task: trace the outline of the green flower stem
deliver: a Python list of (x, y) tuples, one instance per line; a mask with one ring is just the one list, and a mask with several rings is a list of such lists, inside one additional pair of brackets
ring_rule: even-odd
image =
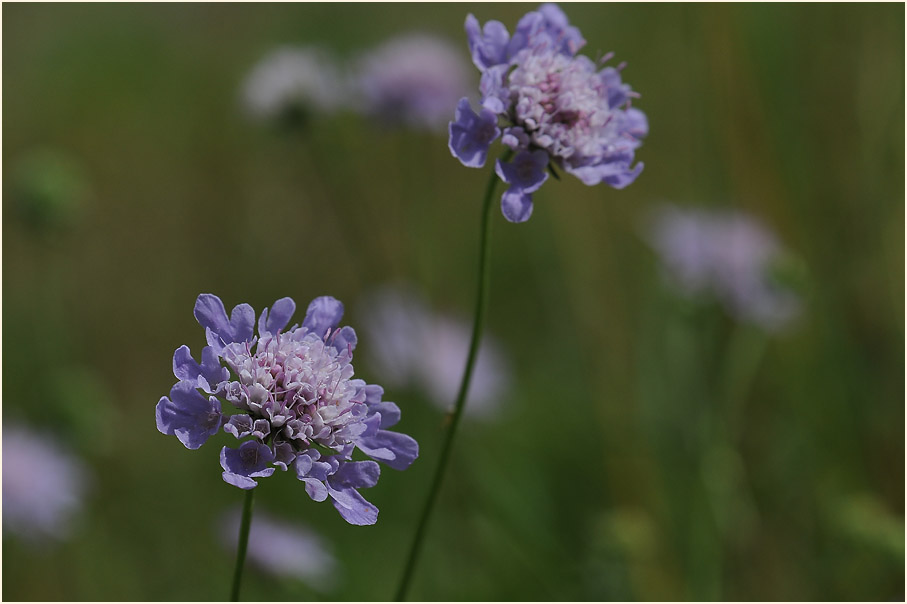
[(726, 428), (732, 443), (736, 443), (741, 436), (743, 415), (747, 396), (749, 395), (767, 351), (770, 339), (763, 330), (746, 324), (738, 324), (731, 335), (727, 347), (724, 374), (725, 380), (721, 391), (725, 408)]
[(231, 601), (235, 602), (239, 601), (239, 594), (243, 569), (245, 560), (251, 523), (254, 493), (254, 488), (246, 491), (237, 547), (237, 555), (232, 587), (231, 594)]
[[(447, 466), (454, 439), (464, 408), (482, 333), (489, 290), (489, 282), (491, 214), (493, 194), (498, 178), (493, 170), (486, 187), (483, 203), (479, 263), (479, 278), (472, 335), (465, 369), (454, 408), (451, 415), (430, 489), (419, 520), (406, 564), (396, 596), (396, 601), (404, 601), (424, 539), (428, 522), (437, 499)], [(513, 152), (507, 151), (500, 161), (508, 161)]]
[[(757, 508), (739, 450), (746, 402), (757, 377), (769, 343), (768, 335), (762, 330), (745, 323), (737, 323), (723, 349), (715, 351), (723, 356), (723, 364), (719, 366), (718, 375), (722, 377), (712, 387), (717, 398), (699, 453), (699, 463), (704, 500), (701, 510), (694, 510), (691, 525), (691, 552), (689, 557), (693, 562), (692, 584), (694, 588), (688, 599), (704, 601), (719, 601), (725, 598), (723, 590), (724, 553), (742, 533), (756, 515)], [(704, 538), (708, 535), (715, 535), (714, 539)]]

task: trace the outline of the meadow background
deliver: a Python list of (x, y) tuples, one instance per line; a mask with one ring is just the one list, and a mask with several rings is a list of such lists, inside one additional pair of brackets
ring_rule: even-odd
[[(540, 189), (531, 221), (513, 226), (495, 212), (488, 330), (507, 354), (515, 376), (495, 419), (465, 421), (409, 597), (421, 600), (897, 600), (904, 597), (904, 5), (863, 4), (579, 4), (562, 6), (587, 39), (586, 54), (614, 50), (650, 121), (650, 134), (636, 156), (647, 165), (636, 183), (621, 192), (565, 177)], [(256, 61), (279, 44), (315, 44), (349, 58), (398, 34), (419, 30), (448, 38), (469, 58), (462, 26), (468, 12), (512, 26), (533, 4), (185, 4), (3, 5), (2, 424), (23, 423), (66, 446), (88, 464), (94, 477), (71, 535), (60, 543), (27, 544), (3, 530), (3, 600), (221, 600), (227, 598), (234, 555), (219, 540), (218, 518), (241, 503), (243, 493), (221, 481), (217, 450), (233, 438), (221, 433), (196, 452), (155, 430), (154, 405), (172, 386), (171, 355), (181, 343), (200, 351), (205, 336), (191, 314), (199, 292), (217, 293), (229, 307), (247, 301), (258, 310), (287, 295), (303, 306), (316, 295), (330, 294), (347, 303), (345, 323), (356, 327), (367, 293), (391, 283), (416, 288), (437, 310), (468, 318), (474, 297), (480, 198), (489, 171), (465, 169), (449, 153), (445, 134), (388, 128), (350, 112), (312, 120), (303, 134), (286, 134), (248, 120), (239, 109), (239, 86)], [(255, 506), (317, 531), (339, 560), (336, 581), (320, 588), (247, 568), (242, 597), (257, 600), (384, 600), (392, 597), (437, 455), (444, 415), (416, 389), (387, 389), (404, 412), (400, 429), (421, 442), (421, 458), (405, 473), (384, 469), (379, 485), (365, 493), (382, 511), (375, 527), (348, 526), (330, 505), (311, 502), (294, 476), (280, 473), (260, 483)], [(642, 219), (663, 200), (685, 205), (744, 208), (771, 227), (798, 262), (796, 285), (804, 311), (790, 329), (769, 336), (734, 323), (718, 306), (690, 304), (664, 288), (656, 257), (639, 233)], [(728, 350), (743, 340), (764, 347), (750, 369), (735, 370)], [(54, 206), (28, 210), (28, 195), (37, 189)], [(383, 378), (360, 359), (356, 374), (380, 385)], [(360, 350), (377, 345), (360, 335)]]

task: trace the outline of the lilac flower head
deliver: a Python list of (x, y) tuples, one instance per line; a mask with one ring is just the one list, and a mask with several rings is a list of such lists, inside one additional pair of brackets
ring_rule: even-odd
[(312, 47), (297, 48), (286, 46), (275, 50), (263, 58), (252, 70), (243, 84), (242, 99), (244, 107), (249, 115), (257, 119), (268, 120), (279, 118), (291, 113), (316, 110), (322, 113), (336, 111), (344, 98), (339, 71), (326, 51)]
[[(322, 539), (308, 528), (279, 520), (260, 510), (257, 510), (250, 529), (247, 552), (249, 562), (259, 570), (272, 576), (298, 579), (316, 588), (327, 588), (336, 573), (337, 561)], [(240, 510), (233, 510), (222, 518), (217, 529), (224, 545), (236, 549), (236, 536), (240, 522)]]
[[(381, 374), (387, 384), (397, 387), (413, 386), (424, 392), (432, 403), (443, 410), (449, 410), (453, 403), (462, 378), (471, 333), (470, 327), (465, 321), (433, 312), (418, 295), (405, 290), (385, 289), (371, 296), (363, 308), (364, 326), (373, 345), (369, 346), (366, 357), (370, 367)], [(475, 418), (489, 418), (497, 411), (510, 386), (511, 378), (510, 367), (497, 342), (486, 335), (481, 343), (467, 398), (466, 415)]]
[(413, 33), (395, 38), (362, 56), (354, 70), (355, 89), (364, 112), (388, 123), (433, 130), (442, 127), (447, 120), (450, 108), (469, 88), (467, 66), (455, 48), (444, 39), (429, 34)]
[(643, 163), (633, 164), (635, 150), (649, 131), (643, 112), (630, 107), (630, 99), (636, 95), (620, 78), (621, 67), (601, 67), (610, 56), (598, 63), (576, 52), (586, 43), (578, 29), (570, 25), (564, 13), (554, 4), (543, 4), (539, 9), (524, 16), (511, 36), (503, 24), (493, 20), (481, 27), (474, 16), (468, 15), (466, 23), (467, 39), (474, 62), (481, 72), (481, 119), (476, 119), (467, 98), (462, 99), (450, 128), (450, 147), (452, 154), (468, 167), (482, 167), (494, 138), (480, 133), (489, 132), (492, 124), (503, 129), (502, 142), (516, 153), (515, 163), (498, 163), (497, 172), (510, 186), (502, 197), (502, 210), (508, 221), (519, 222), (527, 221), (532, 211), (532, 194), (541, 184), (538, 177), (530, 179), (527, 187), (519, 180), (508, 180), (504, 175), (522, 170), (527, 164), (527, 156), (533, 158), (534, 174), (544, 173), (550, 168), (557, 167), (575, 176), (588, 186), (604, 183), (619, 189), (631, 184), (643, 169)]
[(74, 517), (82, 505), (90, 477), (87, 468), (70, 452), (64, 449), (53, 440), (11, 423), (7, 423), (3, 429), (2, 514), (4, 530), (33, 545), (62, 540), (69, 535)]
[(686, 209), (666, 204), (655, 212), (648, 226), (647, 238), (663, 262), (666, 279), (685, 296), (710, 294), (723, 304), (733, 316), (769, 329), (780, 329), (798, 314), (801, 305), (793, 293), (778, 286), (771, 278), (771, 270), (783, 253), (772, 233), (750, 215), (730, 210), (711, 211), (698, 209)]
[[(418, 444), (410, 436), (385, 429), (399, 421), (401, 411), (394, 403), (382, 401), (383, 388), (353, 378), (352, 354), (358, 340), (352, 327), (338, 327), (344, 306), (331, 296), (312, 300), (301, 325), (287, 326), (296, 308), (292, 298), (283, 298), (260, 314), (255, 335), (255, 312), (249, 304), (236, 305), (229, 317), (219, 297), (202, 293), (195, 304), (195, 317), (205, 329), (208, 346), (202, 350), (200, 364), (193, 359), (187, 346), (179, 347), (174, 356), (174, 373), (179, 380), (168, 397), (161, 398), (156, 408), (157, 426), (162, 433), (175, 435), (187, 448), (196, 449), (221, 428), (238, 439), (247, 439), (236, 448), (223, 447), (220, 458), (225, 482), (243, 489), (255, 488), (257, 480), (292, 467), (311, 497), (320, 502), (330, 497), (343, 518), (353, 524), (374, 524), (379, 510), (360, 496), (357, 489), (375, 486), (380, 470), (376, 461), (351, 461), (355, 449), (398, 470), (406, 469), (418, 455)], [(222, 400), (237, 412), (228, 418), (223, 415)]]

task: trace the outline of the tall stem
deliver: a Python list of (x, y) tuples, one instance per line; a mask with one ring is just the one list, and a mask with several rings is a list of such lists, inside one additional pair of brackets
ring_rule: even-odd
[[(489, 272), (491, 213), (493, 194), (498, 178), (492, 170), (485, 192), (482, 211), (479, 265), (479, 277), (472, 334), (466, 365), (454, 408), (442, 446), (440, 455), (428, 495), (419, 520), (407, 561), (396, 596), (396, 601), (401, 601), (405, 599), (410, 582), (423, 542), (427, 525), (438, 496), (448, 462), (455, 434), (463, 412), (483, 329), (485, 309), (487, 305), (490, 277)], [(511, 152), (507, 152), (501, 161), (508, 160)]]
[(236, 563), (234, 573), (231, 594), (231, 601), (235, 602), (239, 601), (239, 594), (242, 575), (246, 554), (252, 514), (254, 493), (255, 489), (250, 489), (246, 491), (241, 522), (239, 532)]

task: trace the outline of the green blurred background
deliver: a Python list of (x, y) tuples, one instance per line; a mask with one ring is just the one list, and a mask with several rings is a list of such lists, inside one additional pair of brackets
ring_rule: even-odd
[[(637, 155), (647, 169), (628, 189), (588, 188), (570, 176), (540, 189), (531, 221), (513, 226), (495, 213), (489, 327), (511, 359), (515, 380), (497, 420), (465, 422), (409, 597), (424, 600), (610, 600), (614, 599), (885, 600), (904, 598), (904, 6), (900, 4), (769, 5), (579, 4), (562, 6), (587, 39), (586, 54), (615, 50), (650, 122), (651, 133)], [(172, 5), (3, 5), (3, 422), (19, 421), (69, 445), (96, 474), (71, 539), (54, 546), (31, 548), (3, 533), (3, 598), (9, 600), (221, 600), (227, 598), (233, 557), (219, 542), (217, 520), (243, 496), (221, 480), (217, 450), (233, 438), (221, 433), (196, 452), (155, 430), (153, 407), (172, 385), (171, 354), (182, 343), (200, 351), (205, 339), (191, 312), (198, 292), (216, 292), (228, 307), (249, 301), (257, 310), (288, 294), (303, 306), (316, 295), (331, 294), (348, 304), (345, 322), (357, 328), (356, 304), (377, 287), (394, 282), (417, 287), (437, 310), (468, 316), (474, 295), (480, 201), (488, 170), (469, 170), (449, 155), (444, 134), (391, 130), (349, 113), (313, 120), (303, 136), (283, 135), (246, 119), (238, 108), (239, 85), (254, 63), (278, 44), (317, 44), (348, 58), (397, 34), (418, 30), (448, 37), (468, 56), (462, 26), (466, 13), (512, 25), (535, 5), (377, 4)], [(694, 307), (664, 291), (655, 257), (640, 236), (640, 220), (665, 199), (682, 204), (744, 208), (769, 225), (801, 263), (802, 317), (790, 330), (771, 336), (735, 324), (716, 307)], [(392, 596), (438, 451), (443, 417), (418, 391), (388, 390), (404, 411), (400, 428), (421, 442), (421, 458), (404, 474), (385, 469), (378, 485), (364, 494), (382, 510), (375, 527), (349, 527), (328, 504), (314, 504), (291, 474), (261, 481), (256, 505), (318, 531), (339, 559), (338, 580), (327, 590), (249, 570), (242, 593), (247, 600), (384, 600)], [(735, 365), (741, 349), (759, 352), (744, 370)], [(24, 213), (30, 193), (53, 201)], [(356, 373), (376, 384), (382, 379), (359, 361)]]

